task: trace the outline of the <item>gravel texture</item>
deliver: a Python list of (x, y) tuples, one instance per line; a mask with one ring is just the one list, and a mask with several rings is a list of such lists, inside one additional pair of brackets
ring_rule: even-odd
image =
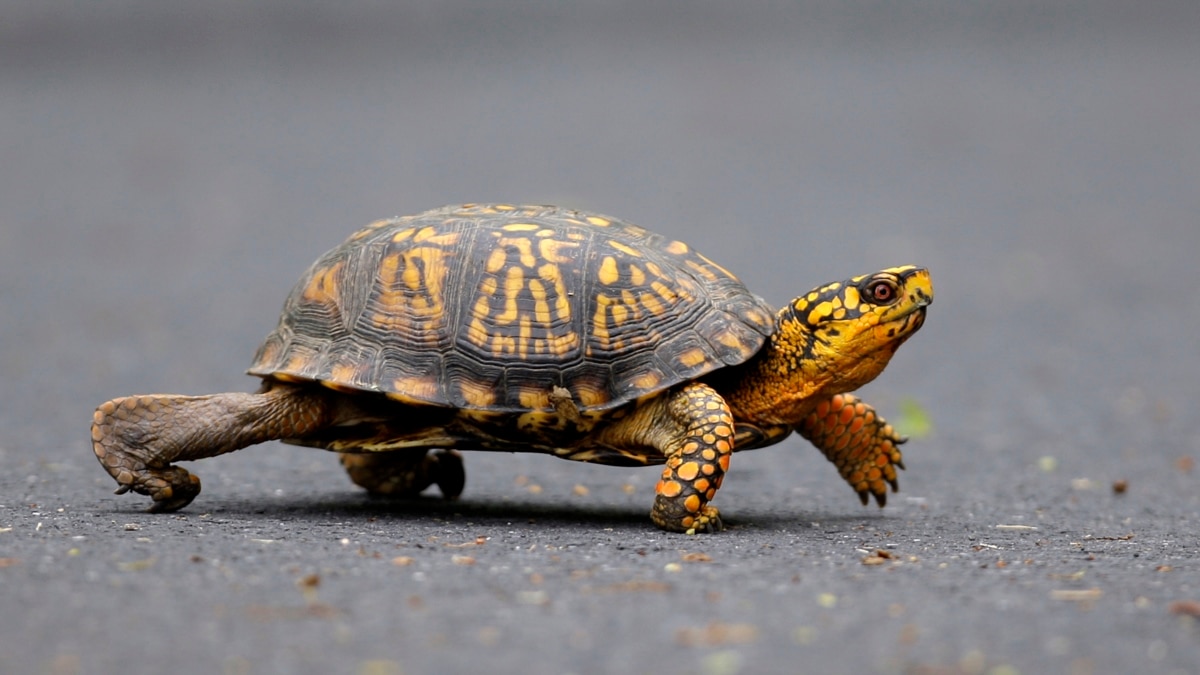
[[(303, 3), (8, 2), (0, 26), (0, 608), (0, 673), (699, 673), (955, 673), (970, 674), (1200, 673), (1200, 396), (1200, 225), (1200, 12), (1196, 3), (951, 2), (697, 3), (413, 2), (398, 10), (364, 1)], [(370, 220), (459, 201), (551, 202), (609, 213), (682, 239), (728, 266), (775, 305), (824, 281), (909, 262), (930, 266), (938, 295), (925, 327), (863, 396), (914, 432), (900, 489), (884, 510), (862, 506), (828, 463), (800, 440), (736, 456), (717, 502), (730, 529), (717, 536), (665, 535), (647, 521), (657, 470), (596, 467), (538, 456), (469, 453), (462, 501), (375, 502), (350, 485), (329, 453), (271, 444), (191, 465), (206, 483), (198, 500), (181, 514), (147, 515), (143, 497), (118, 496), (88, 447), (90, 411), (118, 394), (252, 390), (242, 373), (296, 278), (315, 257)]]

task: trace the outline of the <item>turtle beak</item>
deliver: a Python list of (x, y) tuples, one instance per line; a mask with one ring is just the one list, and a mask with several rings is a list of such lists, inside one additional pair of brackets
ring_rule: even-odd
[(910, 266), (898, 269), (902, 270), (898, 275), (909, 303), (917, 309), (922, 310), (932, 303), (934, 296), (934, 292), (929, 272), (926, 268)]

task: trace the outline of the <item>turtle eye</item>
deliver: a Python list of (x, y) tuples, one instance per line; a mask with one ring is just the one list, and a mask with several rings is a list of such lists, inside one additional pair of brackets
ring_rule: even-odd
[(897, 285), (892, 279), (882, 278), (871, 281), (865, 288), (867, 298), (874, 304), (886, 305), (895, 302), (899, 296), (899, 289)]

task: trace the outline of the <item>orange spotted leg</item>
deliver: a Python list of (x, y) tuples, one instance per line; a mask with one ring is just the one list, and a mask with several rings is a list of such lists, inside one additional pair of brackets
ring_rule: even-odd
[(326, 425), (331, 414), (328, 396), (319, 391), (288, 386), (278, 386), (258, 393), (228, 393), (205, 396), (149, 395), (119, 398), (102, 404), (94, 413), (92, 429), (93, 449), (100, 463), (119, 484), (118, 494), (131, 491), (150, 496), (154, 500), (150, 511), (174, 511), (189, 504), (200, 491), (200, 480), (186, 470), (172, 465), (176, 461), (194, 460), (218, 455), (269, 440), (301, 437)]
[(885, 420), (877, 415), (872, 407), (851, 394), (840, 394), (822, 403), (797, 426), (797, 431), (816, 446), (837, 467), (840, 474), (858, 494), (863, 504), (867, 504), (871, 495), (881, 508), (886, 503), (889, 484), (893, 492), (898, 490), (896, 468), (904, 469), (899, 445), (905, 442)]
[(723, 480), (734, 445), (734, 425), (730, 409), (722, 397), (707, 384), (691, 383), (683, 388), (667, 402), (668, 413), (675, 423), (667, 427), (676, 429), (677, 433), (664, 444), (667, 462), (656, 488), (657, 495), (651, 514), (652, 521), (664, 530), (692, 533), (721, 531), (723, 525), (717, 509), (709, 504)]
[(452, 450), (428, 454), (423, 450), (411, 452), (396, 450), (368, 453), (340, 453), (340, 460), (352, 481), (373, 494), (406, 498), (416, 497), (430, 485), (437, 484), (445, 499), (456, 499), (461, 493), (465, 485), (465, 474), (461, 454)]

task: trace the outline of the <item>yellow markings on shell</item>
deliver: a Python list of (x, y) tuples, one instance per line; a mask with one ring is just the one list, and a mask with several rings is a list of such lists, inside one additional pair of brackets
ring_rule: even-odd
[(289, 372), (302, 373), (313, 362), (308, 356), (302, 353), (293, 353), (288, 360), (280, 370), (284, 372)]
[(494, 389), (482, 383), (467, 380), (460, 383), (460, 390), (463, 398), (469, 406), (481, 408), (486, 408), (492, 406), (495, 402), (496, 395)]
[(393, 392), (388, 393), (389, 397), (397, 398), (401, 400), (412, 399), (430, 401), (438, 399), (438, 383), (431, 377), (414, 377), (397, 378), (393, 382)]
[(739, 338), (736, 334), (730, 331), (724, 331), (716, 336), (716, 340), (721, 344), (744, 353), (747, 351), (747, 346), (743, 340)]
[(606, 285), (612, 285), (617, 283), (621, 277), (615, 257), (607, 256), (602, 261), (598, 273), (598, 277), (601, 282)]
[(334, 383), (348, 383), (356, 380), (358, 372), (358, 367), (354, 365), (342, 363), (332, 367), (329, 380)]
[(710, 281), (718, 281), (721, 277), (711, 268), (701, 264), (691, 259), (684, 260), (684, 265), (702, 277)]
[(535, 410), (540, 410), (552, 408), (549, 399), (549, 392), (543, 390), (530, 387), (523, 387), (518, 390), (518, 400), (521, 407), (526, 409)]
[(633, 286), (640, 286), (644, 285), (646, 278), (645, 273), (640, 266), (632, 264), (629, 266), (630, 274), (630, 280)]
[(361, 239), (382, 228), (403, 222), (410, 218), (401, 218), (399, 219), (382, 219), (374, 221), (364, 227), (351, 235), (350, 240), (355, 241)]
[[(489, 339), (489, 334), (480, 316), (477, 316), (469, 322), (467, 329), (467, 337), (470, 341), (478, 346), (483, 347), (487, 346)], [(487, 302), (485, 298), (480, 298), (484, 305), (482, 316), (486, 318), (487, 312)], [(479, 303), (475, 307), (478, 314)]]
[(676, 255), (686, 255), (689, 251), (689, 247), (683, 242), (675, 240), (677, 241), (672, 241), (666, 245), (665, 250), (669, 253)]
[(608, 402), (609, 398), (607, 392), (603, 389), (587, 383), (578, 383), (573, 393), (577, 404), (581, 407), (593, 407), (602, 405)]
[(289, 374), (289, 373), (279, 371), (271, 373), (271, 378), (284, 382), (301, 383), (309, 381), (305, 378)]
[(403, 242), (412, 237), (416, 230), (413, 228), (409, 228), (397, 232), (392, 238), (392, 242), (397, 243)]
[(543, 226), (533, 223), (511, 223), (501, 226), (502, 230), (514, 232), (526, 232), (539, 230)]
[[(531, 319), (527, 316), (522, 316), (519, 321), (518, 328), (518, 352), (522, 358), (527, 358), (531, 344), (532, 330)], [(535, 352), (540, 351), (534, 344)]]
[(651, 282), (651, 287), (667, 304), (674, 304), (679, 300), (679, 296), (674, 289), (660, 281)]
[(593, 318), (593, 335), (604, 344), (608, 343), (610, 336), (607, 319), (609, 311), (608, 308), (617, 302), (609, 296), (601, 295), (596, 296), (597, 306), (595, 314)]
[(547, 301), (547, 293), (543, 281), (539, 279), (532, 279), (529, 283), (529, 290), (534, 299), (534, 320), (541, 325), (549, 325), (552, 321), (552, 317), (550, 307)]
[(512, 336), (497, 334), (491, 336), (491, 347), (492, 351), (495, 356), (503, 356), (507, 354), (516, 354), (518, 350), (517, 338)]
[(423, 282), (421, 270), (417, 265), (412, 264), (413, 261), (406, 255), (406, 262), (402, 276), (405, 286), (411, 290), (420, 290)]
[(629, 306), (619, 303), (611, 306), (608, 313), (615, 325), (620, 325), (628, 320), (630, 312)]
[(611, 221), (601, 217), (597, 216), (586, 216), (586, 220), (593, 225), (601, 227), (607, 227), (611, 225)]
[(494, 274), (504, 267), (507, 261), (507, 254), (504, 248), (495, 248), (489, 255), (485, 265), (485, 270), (489, 273)]
[(569, 293), (565, 286), (560, 268), (552, 264), (546, 264), (538, 268), (539, 279), (553, 285), (556, 298), (554, 309), (559, 320), (565, 322), (570, 320), (571, 314), (571, 306)]
[(560, 252), (567, 249), (573, 249), (578, 248), (579, 244), (572, 241), (566, 241), (554, 239), (541, 239), (538, 244), (538, 248), (542, 259), (549, 263), (555, 263), (557, 264), (568, 263), (572, 261), (571, 257)]
[(693, 348), (680, 353), (677, 357), (677, 361), (688, 368), (693, 368), (707, 361), (708, 357), (704, 350), (697, 348)]
[(546, 342), (550, 353), (561, 355), (568, 353), (578, 347), (579, 340), (576, 331), (570, 331), (564, 334), (556, 335), (548, 332)]
[(659, 386), (661, 379), (658, 373), (648, 372), (635, 377), (630, 383), (638, 389), (643, 391), (652, 390)]
[(501, 249), (512, 246), (518, 250), (521, 264), (531, 268), (536, 264), (537, 260), (533, 252), (533, 243), (530, 239), (523, 237), (500, 237), (498, 245)]
[(512, 205), (506, 204), (495, 204), (491, 207), (498, 211), (513, 211), (517, 210), (517, 207)]
[(525, 286), (525, 279), (523, 271), (517, 267), (510, 267), (504, 282), (505, 308), (503, 312), (495, 317), (496, 322), (502, 324), (513, 324), (519, 316), (518, 297), (520, 292)]
[(656, 316), (661, 316), (667, 311), (667, 307), (663, 304), (657, 296), (649, 293), (643, 293), (639, 298), (639, 304), (652, 314)]
[[(436, 339), (436, 329), (444, 319), (443, 306), (446, 278), (448, 270), (446, 250), (437, 247), (426, 246), (404, 250), (385, 256), (379, 263), (379, 291), (376, 300), (380, 308), (371, 318), (376, 325), (392, 328), (402, 326), (418, 331), (429, 340)], [(414, 326), (410, 320), (414, 314), (419, 323)]]
[(609, 245), (621, 252), (631, 257), (638, 258), (643, 257), (642, 253), (638, 250), (615, 240), (609, 240)]
[[(454, 246), (460, 238), (461, 233), (453, 230), (444, 231), (432, 226), (418, 230), (413, 238), (413, 242), (426, 243), (446, 247)], [(393, 241), (398, 242), (404, 240), (393, 237)]]
[[(472, 313), (475, 320), (473, 323), (477, 323), (482, 319), (488, 317), (490, 306), (488, 295), (481, 295), (477, 300), (472, 310)], [(482, 331), (482, 324), (480, 324), (480, 328)]]
[(322, 304), (336, 304), (338, 296), (338, 278), (344, 265), (342, 260), (333, 265), (325, 268), (314, 275), (304, 290), (303, 297), (306, 301)]
[(701, 259), (705, 264), (718, 270), (725, 275), (731, 278), (736, 278), (736, 276), (726, 268), (701, 254), (697, 253), (695, 255)]

